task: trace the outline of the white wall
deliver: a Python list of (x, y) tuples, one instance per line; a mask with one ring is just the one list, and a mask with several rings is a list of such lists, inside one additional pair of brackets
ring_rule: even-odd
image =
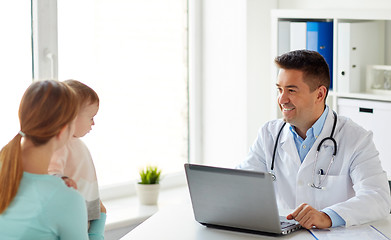
[(203, 19), (202, 26), (203, 35), (202, 40), (202, 84), (203, 102), (202, 106), (203, 116), (203, 157), (204, 161), (214, 165), (219, 165), (234, 164), (231, 160), (240, 158), (245, 148), (246, 122), (246, 101), (245, 97), (247, 84), (246, 77), (246, 6), (242, 0), (205, 0), (202, 6), (202, 15)]
[[(202, 83), (202, 159), (204, 163), (215, 165), (230, 167), (237, 165), (246, 156), (249, 145), (255, 140), (257, 129), (270, 118), (270, 90), (269, 86), (270, 80), (270, 9), (277, 6), (274, 0), (261, 1), (257, 0), (204, 0), (201, 5), (202, 50), (201, 65), (202, 73), (200, 79)], [(265, 83), (268, 87), (264, 88)]]
[(248, 149), (255, 139), (259, 128), (273, 117), (271, 114), (274, 111), (270, 110), (276, 106), (276, 102), (273, 101), (271, 89), (273, 79), (271, 76), (271, 65), (273, 61), (273, 57), (271, 55), (271, 17), (270, 10), (277, 7), (277, 1), (273, 0), (247, 0), (247, 44), (246, 48), (247, 56), (247, 90), (246, 94), (247, 98), (247, 112), (246, 147), (246, 151), (242, 159), (247, 155)]
[(276, 103), (272, 101), (271, 88), (273, 79), (271, 75), (271, 66), (273, 59), (270, 48), (271, 44), (270, 9), (278, 8), (313, 9), (317, 8), (330, 9), (391, 9), (391, 0), (374, 0), (370, 1), (362, 0), (278, 0), (205, 0), (201, 2), (200, 14), (201, 20), (200, 28), (201, 42), (199, 76), (201, 83), (202, 100), (200, 117), (202, 116), (201, 123), (200, 156), (202, 163), (230, 167), (234, 166), (245, 158), (249, 147), (255, 139), (258, 128), (273, 117), (271, 113)]

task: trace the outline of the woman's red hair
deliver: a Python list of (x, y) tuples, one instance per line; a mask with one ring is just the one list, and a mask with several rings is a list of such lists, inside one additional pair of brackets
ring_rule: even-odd
[[(49, 140), (60, 133), (61, 129), (69, 124), (76, 117), (79, 107), (75, 92), (68, 86), (62, 82), (51, 80), (45, 81), (37, 81), (32, 83), (25, 92), (20, 103), (19, 112), (20, 128), (27, 139), (31, 140), (34, 145), (38, 146), (46, 144)], [(0, 151), (0, 214), (5, 211), (14, 198), (18, 190), (23, 173), (23, 168), (21, 156), (21, 135), (18, 134)]]

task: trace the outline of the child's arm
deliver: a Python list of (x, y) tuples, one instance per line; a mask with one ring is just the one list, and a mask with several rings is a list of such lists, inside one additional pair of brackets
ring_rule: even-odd
[(106, 219), (106, 209), (102, 202), (100, 200), (100, 212), (101, 210), (100, 218), (95, 220), (92, 220), (89, 229), (88, 233), (89, 237), (90, 240), (100, 240), (104, 239), (104, 230)]
[(106, 213), (106, 209), (101, 200), (100, 201), (100, 211), (104, 213)]
[(103, 240), (104, 238), (104, 231), (106, 219), (106, 213), (102, 212), (101, 211), (100, 217), (99, 219), (93, 220), (92, 219), (91, 224), (89, 228), (88, 235), (90, 240)]

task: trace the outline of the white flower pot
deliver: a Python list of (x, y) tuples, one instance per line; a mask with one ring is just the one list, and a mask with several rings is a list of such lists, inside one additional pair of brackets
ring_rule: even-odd
[(139, 200), (141, 204), (146, 205), (156, 205), (157, 203), (160, 188), (160, 184), (141, 184), (137, 183), (136, 185), (136, 189)]

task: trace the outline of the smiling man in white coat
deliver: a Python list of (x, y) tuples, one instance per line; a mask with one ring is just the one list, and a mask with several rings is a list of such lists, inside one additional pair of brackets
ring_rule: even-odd
[(390, 213), (391, 205), (391, 199), (387, 176), (381, 165), (378, 152), (374, 144), (372, 132), (366, 130), (348, 118), (336, 114), (325, 104), (330, 82), (329, 68), (324, 58), (318, 52), (306, 50), (297, 50), (279, 56), (274, 60), (279, 69), (279, 73), (276, 85), (278, 92), (278, 104), (284, 118), (267, 122), (259, 131), (257, 139), (251, 147), (246, 160), (240, 164), (238, 168), (272, 173), (275, 178), (274, 184), (279, 208), (288, 209), (295, 209), (287, 218), (296, 220), (305, 228), (322, 228), (357, 225), (384, 218)]

